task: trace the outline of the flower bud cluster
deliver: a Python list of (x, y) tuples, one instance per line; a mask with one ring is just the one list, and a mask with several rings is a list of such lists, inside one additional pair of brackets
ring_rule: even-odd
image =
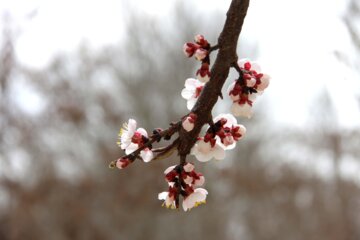
[(196, 35), (194, 39), (196, 43), (191, 43), (189, 42), (184, 44), (183, 49), (184, 53), (187, 57), (191, 57), (194, 56), (197, 60), (202, 62), (200, 69), (197, 70), (196, 75), (197, 79), (201, 82), (205, 83), (209, 81), (210, 77), (210, 70), (209, 68), (210, 64), (210, 60), (209, 56), (211, 47), (207, 40), (205, 39), (203, 35)]
[(228, 93), (233, 102), (231, 109), (232, 113), (236, 116), (242, 116), (250, 118), (253, 114), (252, 110), (252, 106), (256, 96), (260, 94), (267, 88), (269, 84), (270, 76), (261, 72), (261, 68), (256, 62), (252, 62), (246, 59), (242, 59), (238, 61), (238, 66), (240, 70), (240, 77), (231, 84), (228, 89)]
[(182, 206), (185, 211), (189, 210), (205, 202), (208, 192), (203, 188), (197, 188), (204, 184), (205, 180), (204, 176), (200, 173), (196, 172), (193, 164), (189, 163), (186, 163), (182, 165), (172, 166), (166, 169), (164, 173), (169, 186), (168, 191), (163, 192), (158, 194), (158, 199), (164, 201), (163, 206), (168, 208), (175, 209), (179, 208), (180, 202), (180, 196), (183, 196)]

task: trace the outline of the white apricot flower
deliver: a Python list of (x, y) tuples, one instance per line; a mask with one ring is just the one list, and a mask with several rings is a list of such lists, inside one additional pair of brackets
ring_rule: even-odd
[(171, 194), (170, 193), (165, 191), (166, 192), (162, 192), (158, 194), (158, 199), (160, 200), (164, 200), (163, 206), (165, 206), (167, 208), (176, 209), (175, 195)]
[(182, 204), (184, 211), (186, 211), (205, 203), (206, 203), (206, 199), (208, 192), (206, 189), (202, 188), (198, 188), (194, 190), (194, 192), (189, 195), (183, 200)]
[(183, 98), (187, 100), (187, 106), (188, 110), (191, 110), (195, 104), (205, 84), (196, 79), (190, 78), (188, 78), (185, 82), (185, 87), (182, 91), (181, 94)]
[(223, 147), (216, 141), (214, 145), (212, 146), (213, 145), (209, 142), (205, 142), (201, 137), (195, 144), (191, 151), (191, 154), (195, 155), (195, 156), (198, 160), (202, 162), (206, 162), (214, 158), (218, 160), (221, 160), (225, 158), (225, 151)]
[(236, 142), (244, 136), (246, 132), (246, 128), (242, 125), (237, 123), (237, 121), (235, 117), (231, 114), (218, 114), (220, 115), (216, 116), (213, 120), (215, 123), (222, 119), (226, 119), (226, 122), (222, 127), (221, 131), (217, 134), (217, 139), (220, 140), (219, 143), (225, 150), (229, 150), (235, 148), (236, 144)]

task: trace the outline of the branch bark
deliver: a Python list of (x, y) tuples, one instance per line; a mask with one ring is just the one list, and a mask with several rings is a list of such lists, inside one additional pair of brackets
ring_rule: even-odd
[(203, 125), (209, 123), (212, 119), (212, 110), (217, 101), (219, 96), (221, 96), (221, 90), (228, 76), (231, 67), (233, 63), (236, 63), (237, 59), (236, 49), (238, 40), (247, 11), (250, 0), (232, 0), (231, 4), (227, 13), (227, 18), (222, 31), (218, 39), (218, 43), (219, 51), (217, 57), (211, 70), (211, 79), (204, 87), (201, 94), (191, 112), (193, 112), (198, 116), (193, 130), (189, 132), (181, 128), (179, 132), (180, 141), (178, 147), (178, 152), (181, 157), (185, 156), (190, 153), (191, 149), (195, 143)]

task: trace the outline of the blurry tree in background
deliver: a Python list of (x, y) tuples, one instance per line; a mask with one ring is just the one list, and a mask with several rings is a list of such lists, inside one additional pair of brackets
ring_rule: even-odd
[[(207, 204), (188, 213), (165, 210), (154, 196), (163, 189), (162, 172), (170, 163), (156, 162), (145, 164), (135, 164), (122, 172), (108, 170), (107, 163), (122, 154), (116, 146), (117, 132), (122, 122), (134, 115), (145, 128), (162, 127), (183, 114), (186, 108), (180, 93), (185, 79), (193, 74), (192, 64), (182, 55), (181, 46), (197, 32), (205, 33), (214, 43), (223, 20), (208, 22), (211, 27), (199, 26), (196, 14), (188, 15), (185, 5), (179, 4), (174, 12), (174, 19), (165, 26), (143, 16), (132, 16), (128, 18), (127, 39), (121, 45), (105, 47), (101, 52), (82, 47), (76, 55), (60, 55), (45, 69), (38, 71), (17, 64), (13, 45), (15, 37), (10, 29), (5, 29), (0, 54), (0, 81), (1, 85), (0, 126), (0, 239), (58, 239), (184, 239), (315, 240), (360, 240), (360, 195), (359, 182), (340, 173), (342, 162), (359, 159), (359, 132), (341, 129), (336, 123), (336, 116), (332, 115), (331, 100), (326, 93), (320, 97), (319, 116), (307, 129), (272, 128), (264, 115), (245, 123), (249, 133), (242, 143), (238, 145), (237, 152), (222, 162), (198, 166), (211, 180), (206, 187), (211, 193)], [(295, 161), (306, 161), (311, 165), (323, 161), (333, 163), (334, 171), (321, 176), (312, 166), (306, 168), (296, 165)], [(36, 106), (27, 107), (25, 103), (19, 101), (24, 94), (37, 100)], [(250, 58), (252, 53), (241, 50)], [(247, 41), (241, 40), (242, 50)], [(271, 114), (263, 109), (262, 114)], [(175, 157), (166, 161), (175, 162)], [(203, 32), (209, 29), (215, 32)]]

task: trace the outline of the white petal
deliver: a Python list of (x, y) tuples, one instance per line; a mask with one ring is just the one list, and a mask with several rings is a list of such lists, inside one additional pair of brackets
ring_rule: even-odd
[(270, 78), (270, 76), (266, 74), (265, 73), (261, 79), (261, 83), (257, 86), (257, 90), (259, 91), (263, 91), (264, 90), (268, 87)]
[(205, 182), (205, 177), (204, 176), (200, 176), (200, 178), (199, 179), (195, 181), (194, 185), (195, 187), (200, 186), (202, 186)]
[(133, 152), (138, 149), (138, 144), (130, 143), (130, 144), (125, 150), (125, 152), (127, 155), (132, 153)]
[(127, 126), (128, 128), (129, 136), (133, 137), (131, 136), (134, 134), (137, 124), (136, 120), (132, 119), (129, 119)]
[(192, 131), (194, 127), (194, 123), (190, 122), (189, 119), (191, 117), (187, 117), (182, 123), (182, 127), (188, 132)]
[(140, 133), (142, 135), (146, 137), (148, 137), (147, 131), (143, 128), (138, 128), (136, 131)]
[(168, 196), (169, 192), (162, 192), (158, 194), (158, 199), (161, 200), (166, 200), (167, 196)]
[(186, 78), (185, 84), (185, 88), (191, 90), (191, 89), (195, 89), (196, 88), (198, 84), (198, 80), (193, 78), (188, 78), (187, 80)]
[(188, 100), (187, 101), (187, 109), (190, 110), (193, 108), (197, 100), (196, 98), (192, 98)]
[(140, 155), (144, 162), (150, 162), (153, 158), (153, 152), (148, 148), (146, 148), (140, 152)]
[(236, 116), (243, 116), (249, 118), (251, 118), (252, 114), (252, 110), (251, 106), (247, 104), (243, 104), (233, 103), (231, 108), (231, 112)]
[(213, 149), (212, 152), (213, 157), (218, 160), (221, 160), (225, 158), (225, 151), (220, 145), (216, 144)]
[(196, 146), (194, 146), (192, 152), (192, 154), (196, 157), (198, 161), (202, 162), (206, 162), (210, 160), (211, 160), (212, 156), (210, 153), (207, 153), (205, 154), (199, 151), (198, 150)]
[(184, 99), (188, 100), (194, 96), (195, 92), (195, 90), (190, 90), (186, 88), (184, 88), (181, 93), (181, 95)]
[(173, 166), (168, 167), (164, 172), (165, 175), (172, 171), (176, 166), (177, 165), (173, 165)]
[(227, 127), (231, 127), (235, 125), (237, 125), (237, 121), (235, 117), (231, 114), (220, 114), (213, 119), (213, 120), (215, 123), (221, 119), (221, 118), (225, 118), (227, 121), (225, 125), (223, 126)]

